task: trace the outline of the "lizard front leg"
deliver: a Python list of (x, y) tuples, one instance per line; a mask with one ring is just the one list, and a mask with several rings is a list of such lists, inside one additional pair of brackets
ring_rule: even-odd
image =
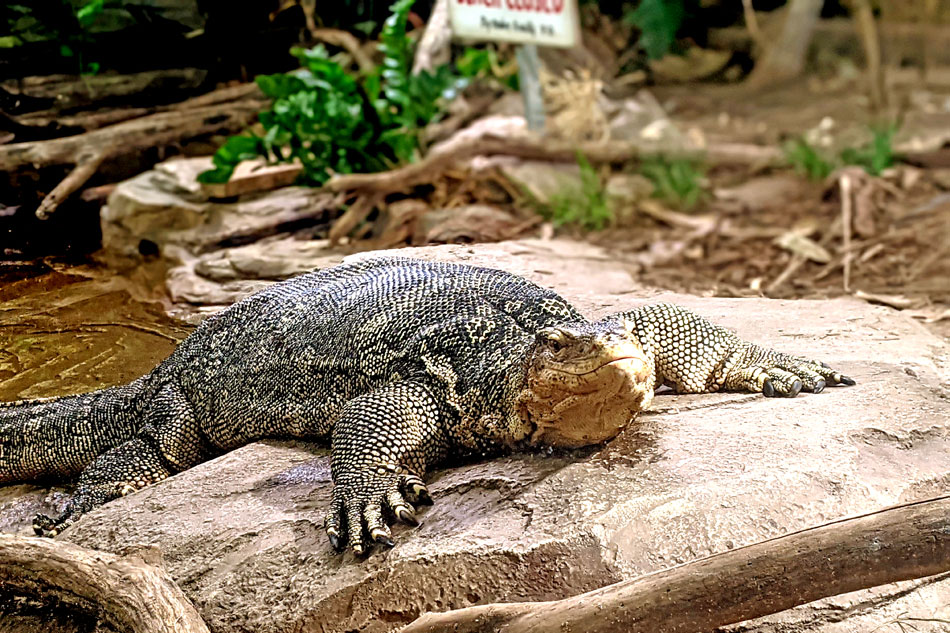
[(767, 396), (794, 396), (803, 390), (819, 393), (828, 385), (854, 385), (855, 381), (819, 361), (783, 353), (744, 341), (730, 331), (684, 308), (670, 304), (657, 304), (614, 315), (610, 319), (623, 322), (633, 336), (637, 337), (648, 356), (654, 359), (658, 384), (668, 384), (680, 393), (697, 393), (731, 390), (760, 392)]
[(428, 388), (421, 384), (412, 382), (398, 382), (355, 398), (345, 406), (332, 431), (331, 468), (334, 485), (331, 502), (324, 525), (332, 546), (340, 552), (349, 546), (356, 554), (365, 553), (371, 541), (391, 547), (393, 543), (388, 523), (395, 519), (417, 526), (413, 506), (432, 503), (422, 479), (429, 466), (446, 456), (449, 445), (440, 423), (440, 410)]

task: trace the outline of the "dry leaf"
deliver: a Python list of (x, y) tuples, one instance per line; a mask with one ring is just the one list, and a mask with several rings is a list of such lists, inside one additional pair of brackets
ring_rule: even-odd
[(774, 240), (775, 244), (793, 253), (815, 262), (822, 263), (828, 263), (831, 259), (831, 254), (822, 246), (813, 240), (798, 232), (794, 231), (790, 231), (783, 234)]

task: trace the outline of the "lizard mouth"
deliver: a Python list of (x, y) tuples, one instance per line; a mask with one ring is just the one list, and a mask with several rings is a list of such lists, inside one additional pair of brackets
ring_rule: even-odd
[(551, 368), (555, 371), (572, 376), (588, 376), (604, 370), (608, 368), (624, 364), (632, 360), (641, 360), (634, 356), (622, 356), (605, 362), (592, 369), (584, 371), (572, 371), (566, 368)]
[(652, 400), (652, 369), (645, 355), (639, 347), (626, 342), (617, 346), (602, 347), (597, 357), (589, 357), (577, 363), (567, 363), (538, 368), (529, 375), (529, 390), (524, 402), (529, 419), (535, 426), (529, 442), (564, 447), (577, 447), (604, 442), (616, 436)]

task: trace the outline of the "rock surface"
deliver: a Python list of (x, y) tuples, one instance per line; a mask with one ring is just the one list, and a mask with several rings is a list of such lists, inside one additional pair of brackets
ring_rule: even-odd
[[(567, 455), (518, 455), (434, 472), (430, 486), (436, 505), (422, 512), (419, 529), (395, 528), (396, 547), (363, 560), (333, 555), (320, 526), (331, 488), (326, 450), (301, 444), (260, 443), (247, 446), (92, 512), (59, 538), (117, 553), (132, 545), (160, 548), (166, 566), (215, 632), (390, 631), (428, 610), (442, 610), (486, 602), (558, 598), (838, 518), (950, 492), (950, 345), (895, 311), (852, 300), (794, 301), (697, 298), (642, 289), (605, 253), (592, 247), (555, 242), (527, 241), (473, 247), (446, 246), (412, 250), (413, 255), (506, 268), (558, 290), (591, 317), (661, 300), (675, 301), (737, 331), (743, 337), (781, 349), (825, 359), (858, 380), (858, 386), (784, 400), (748, 394), (658, 395), (650, 412), (609, 445)], [(950, 619), (950, 581), (925, 580), (844, 595), (734, 627), (736, 631), (841, 633), (897, 630), (897, 618)], [(24, 518), (45, 502), (42, 489), (5, 488), (9, 501), (0, 501), (0, 524), (25, 529)], [(913, 620), (919, 631), (943, 631), (946, 624)]]
[(198, 253), (223, 244), (274, 233), (289, 226), (298, 226), (304, 222), (316, 223), (328, 209), (337, 207), (334, 196), (312, 188), (302, 187), (285, 187), (269, 192), (242, 196), (235, 201), (210, 200), (196, 180), (197, 175), (211, 166), (209, 158), (171, 159), (133, 178), (121, 183), (111, 195), (101, 213), (103, 247), (107, 252), (129, 256), (162, 252), (172, 246), (190, 253)]

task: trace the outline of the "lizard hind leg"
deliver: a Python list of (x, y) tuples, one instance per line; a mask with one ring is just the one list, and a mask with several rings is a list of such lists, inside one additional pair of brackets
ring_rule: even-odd
[(84, 514), (103, 504), (160, 481), (173, 474), (167, 462), (155, 443), (144, 437), (136, 437), (98, 456), (81, 474), (75, 490), (62, 515), (56, 518), (37, 514), (32, 525), (37, 535), (51, 537), (55, 536), (74, 523)]

